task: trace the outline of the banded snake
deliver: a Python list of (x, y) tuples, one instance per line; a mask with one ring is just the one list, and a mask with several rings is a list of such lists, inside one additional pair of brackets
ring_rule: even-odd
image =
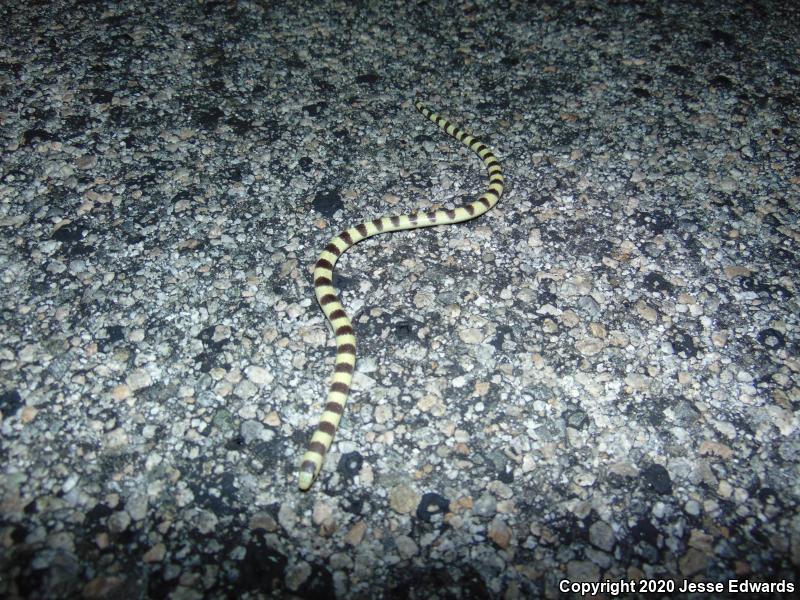
[(467, 146), (480, 157), (487, 171), (489, 180), (488, 189), (475, 200), (453, 209), (411, 213), (406, 215), (376, 218), (349, 228), (332, 238), (317, 260), (313, 273), (315, 294), (321, 308), (333, 329), (337, 347), (334, 370), (324, 410), (300, 464), (298, 485), (301, 490), (308, 490), (319, 473), (325, 456), (331, 445), (349, 394), (356, 360), (355, 338), (351, 320), (346, 313), (332, 284), (333, 270), (338, 258), (353, 245), (377, 234), (444, 224), (452, 224), (474, 219), (494, 207), (503, 193), (504, 183), (501, 166), (492, 151), (478, 139), (466, 133), (457, 125), (440, 116), (428, 108), (417, 98), (414, 103), (417, 110), (449, 135)]

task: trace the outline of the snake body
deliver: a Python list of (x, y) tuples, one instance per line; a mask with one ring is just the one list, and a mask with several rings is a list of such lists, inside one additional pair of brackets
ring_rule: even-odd
[(489, 180), (488, 188), (478, 199), (453, 209), (413, 213), (405, 215), (378, 218), (349, 228), (332, 238), (317, 260), (313, 274), (316, 297), (323, 312), (333, 328), (337, 347), (334, 371), (323, 413), (302, 460), (299, 472), (299, 489), (308, 490), (320, 471), (325, 456), (332, 442), (349, 394), (356, 358), (355, 338), (352, 323), (345, 311), (332, 284), (333, 270), (338, 258), (353, 245), (377, 234), (444, 224), (454, 224), (475, 218), (490, 210), (499, 200), (504, 190), (504, 180), (500, 164), (490, 149), (478, 139), (462, 130), (459, 126), (438, 115), (417, 99), (413, 102), (417, 110), (449, 135), (467, 146), (480, 157), (487, 171)]

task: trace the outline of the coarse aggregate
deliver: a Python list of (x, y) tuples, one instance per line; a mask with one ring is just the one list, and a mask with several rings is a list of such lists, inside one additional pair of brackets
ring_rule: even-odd
[[(644, 0), (263, 2), (27, 1), (0, 5), (0, 495), (0, 596), (7, 598), (210, 598), (503, 599), (580, 597), (563, 589), (564, 582), (637, 582), (656, 586), (735, 581), (797, 586), (800, 563), (800, 312), (798, 290), (800, 226), (800, 7), (774, 0), (688, 2)], [(469, 202), (484, 190), (485, 176), (480, 160), (415, 113), (416, 95), (491, 146), (503, 166), (507, 191), (494, 210), (469, 223), (375, 236), (341, 257), (333, 280), (354, 323), (359, 355), (352, 394), (322, 474), (307, 494), (297, 490), (298, 463), (323, 404), (334, 355), (333, 338), (314, 298), (311, 270), (329, 237), (365, 219)], [(718, 598), (720, 593), (653, 593), (628, 597)]]

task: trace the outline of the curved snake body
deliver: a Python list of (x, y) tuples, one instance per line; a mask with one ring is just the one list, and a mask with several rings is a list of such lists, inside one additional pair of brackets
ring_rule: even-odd
[(335, 334), (337, 348), (334, 371), (324, 411), (301, 462), (299, 473), (299, 488), (304, 491), (309, 488), (320, 471), (325, 455), (330, 447), (343, 412), (350, 388), (356, 360), (355, 338), (352, 323), (346, 313), (332, 284), (333, 269), (339, 257), (354, 244), (377, 234), (444, 224), (454, 224), (475, 218), (490, 210), (499, 200), (504, 190), (504, 180), (499, 162), (489, 148), (474, 136), (466, 133), (456, 125), (427, 108), (420, 100), (416, 99), (414, 104), (418, 111), (447, 133), (467, 146), (480, 157), (488, 173), (489, 181), (488, 189), (474, 201), (450, 210), (439, 210), (388, 217), (383, 217), (361, 223), (342, 232), (331, 239), (316, 263), (313, 276), (316, 297)]

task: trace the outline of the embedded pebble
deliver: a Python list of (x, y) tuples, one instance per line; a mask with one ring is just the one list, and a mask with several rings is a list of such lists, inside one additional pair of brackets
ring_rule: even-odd
[(160, 542), (156, 544), (146, 552), (144, 554), (142, 558), (147, 563), (161, 562), (164, 558), (166, 554), (166, 545)]
[(497, 507), (497, 503), (494, 497), (490, 494), (483, 494), (474, 502), (473, 512), (477, 515), (484, 517), (491, 517), (495, 514)]
[(268, 532), (273, 532), (277, 530), (278, 525), (275, 519), (270, 514), (264, 513), (256, 513), (250, 518), (249, 525), (250, 529), (256, 530), (257, 529), (262, 529)]
[(131, 522), (131, 517), (127, 512), (120, 511), (112, 513), (108, 520), (108, 526), (110, 531), (114, 533), (121, 533), (127, 529)]
[(459, 338), (464, 342), (468, 344), (480, 344), (484, 340), (485, 336), (484, 332), (478, 328), (463, 328), (458, 331)]
[(130, 386), (125, 384), (121, 384), (113, 388), (111, 392), (111, 396), (113, 399), (118, 401), (125, 400), (133, 396), (133, 391)]
[(250, 444), (259, 441), (269, 441), (274, 437), (274, 433), (259, 422), (254, 420), (247, 420), (242, 423), (241, 428), (241, 434), (245, 444)]
[(269, 385), (274, 379), (271, 373), (266, 368), (258, 366), (252, 365), (245, 369), (245, 375), (254, 383), (261, 385)]
[(219, 522), (219, 520), (216, 515), (208, 511), (201, 511), (198, 516), (196, 522), (197, 530), (202, 534), (209, 534), (215, 530)]
[(297, 522), (297, 516), (291, 506), (285, 503), (280, 506), (278, 513), (278, 522), (285, 530), (292, 530), (295, 526)]
[(313, 509), (312, 518), (315, 524), (320, 525), (333, 519), (333, 508), (328, 503), (322, 502), (316, 502)]
[(589, 538), (591, 543), (595, 546), (607, 552), (611, 551), (615, 543), (615, 538), (613, 530), (608, 524), (602, 521), (597, 521), (590, 526), (589, 531)]
[(497, 546), (504, 549), (509, 547), (512, 535), (512, 530), (504, 521), (496, 517), (489, 525), (487, 535)]
[(601, 352), (604, 346), (601, 340), (590, 338), (586, 338), (578, 341), (576, 344), (576, 349), (585, 356), (592, 356)]
[(599, 581), (600, 575), (600, 571), (597, 565), (590, 561), (583, 561), (575, 560), (567, 563), (567, 577), (570, 581), (585, 582), (592, 582)]
[(404, 536), (398, 536), (395, 540), (396, 545), (401, 558), (408, 559), (418, 554), (419, 550), (418, 546), (411, 537), (403, 535)]
[(126, 383), (130, 389), (135, 391), (152, 385), (152, 378), (146, 369), (135, 369), (126, 379)]
[(105, 435), (105, 446), (111, 450), (118, 450), (127, 447), (129, 439), (128, 434), (121, 428), (116, 428)]
[(290, 565), (286, 571), (286, 584), (288, 589), (292, 591), (297, 591), (304, 582), (311, 576), (312, 570), (311, 565), (304, 561), (302, 561)]
[(694, 548), (689, 548), (689, 550), (679, 559), (678, 564), (680, 572), (683, 576), (691, 576), (705, 569), (709, 563), (709, 559), (707, 554)]
[(352, 526), (345, 535), (345, 541), (352, 546), (358, 546), (362, 541), (367, 529), (367, 523), (364, 521), (359, 521)]
[(420, 495), (414, 491), (411, 487), (405, 484), (400, 484), (389, 490), (389, 500), (391, 508), (395, 511), (402, 514), (408, 514), (415, 510), (420, 500)]
[(143, 519), (147, 516), (148, 506), (149, 501), (146, 494), (138, 493), (133, 493), (127, 500), (125, 506), (127, 512), (134, 521), (139, 521)]
[(514, 491), (512, 487), (504, 482), (495, 480), (490, 483), (488, 487), (489, 491), (490, 491), (500, 498), (507, 499), (511, 498), (514, 494)]

